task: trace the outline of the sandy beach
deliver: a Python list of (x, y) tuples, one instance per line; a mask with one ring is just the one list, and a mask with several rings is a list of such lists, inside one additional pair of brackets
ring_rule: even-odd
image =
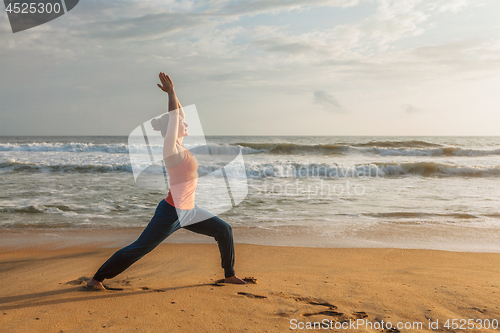
[[(304, 331), (314, 327), (321, 330), (363, 332), (398, 332), (387, 328), (389, 321), (394, 328), (399, 324), (401, 332), (434, 331), (464, 331), (458, 328), (476, 327), (466, 331), (483, 331), (478, 323), (498, 325), (500, 286), (500, 253), (466, 253), (430, 250), (351, 248), (316, 248), (236, 244), (236, 271), (239, 276), (257, 278), (257, 284), (231, 285), (216, 282), (223, 277), (216, 244), (188, 244), (164, 243), (114, 279), (106, 280), (105, 284), (114, 290), (86, 291), (84, 283), (116, 249), (87, 243), (76, 246), (61, 246), (54, 242), (22, 247), (3, 247), (0, 254), (0, 277), (3, 282), (0, 294), (0, 332), (269, 332)], [(438, 328), (428, 326), (437, 322)], [(453, 318), (457, 328), (451, 327)]]

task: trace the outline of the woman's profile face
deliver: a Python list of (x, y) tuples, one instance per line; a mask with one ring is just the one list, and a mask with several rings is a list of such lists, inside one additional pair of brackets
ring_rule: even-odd
[(188, 131), (187, 129), (188, 125), (183, 118), (180, 118), (179, 121), (178, 133), (178, 137), (184, 137), (189, 135)]

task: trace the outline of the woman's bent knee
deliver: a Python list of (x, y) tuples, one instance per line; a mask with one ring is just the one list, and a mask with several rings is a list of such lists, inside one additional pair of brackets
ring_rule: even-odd
[(228, 224), (224, 222), (219, 228), (219, 232), (221, 237), (228, 238), (232, 238), (232, 227)]

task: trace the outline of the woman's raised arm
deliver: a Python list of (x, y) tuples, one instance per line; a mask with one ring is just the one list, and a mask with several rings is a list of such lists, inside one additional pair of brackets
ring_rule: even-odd
[(168, 123), (167, 132), (164, 139), (163, 152), (163, 157), (166, 158), (173, 155), (177, 153), (176, 143), (178, 135), (178, 130), (180, 114), (180, 107), (179, 109), (180, 104), (175, 93), (174, 85), (171, 79), (166, 75), (160, 72), (159, 77), (162, 85), (158, 84), (158, 87), (167, 93), (169, 97), (168, 107), (169, 115), (169, 119)]

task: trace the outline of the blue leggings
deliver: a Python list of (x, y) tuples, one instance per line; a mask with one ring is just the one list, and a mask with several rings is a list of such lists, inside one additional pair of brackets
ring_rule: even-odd
[[(154, 215), (146, 228), (135, 242), (121, 249), (112, 255), (98, 270), (94, 276), (94, 279), (101, 282), (105, 279), (110, 279), (116, 276), (125, 270), (138, 260), (151, 251), (170, 235), (181, 227), (175, 207), (162, 200), (158, 205)], [(196, 214), (201, 216), (195, 216), (200, 222), (186, 226), (184, 228), (197, 233), (214, 237), (217, 242), (221, 256), (222, 266), (226, 277), (230, 277), (235, 275), (234, 268), (234, 246), (231, 226), (219, 218), (203, 210), (198, 208)], [(206, 214), (207, 219), (204, 218)]]

